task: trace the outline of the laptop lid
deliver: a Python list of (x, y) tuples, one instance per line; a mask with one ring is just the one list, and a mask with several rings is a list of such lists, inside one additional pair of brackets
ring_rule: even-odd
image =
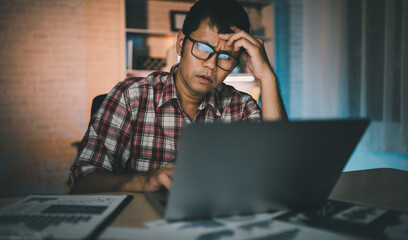
[[(364, 118), (354, 120), (329, 120), (250, 123), (246, 122), (204, 124), (192, 124), (183, 127), (182, 135), (175, 168), (172, 185), (164, 215), (165, 220), (173, 220), (194, 219), (262, 212), (272, 209), (300, 209), (317, 207), (327, 199), (341, 172), (368, 125), (369, 121)], [(163, 192), (161, 196), (163, 202)]]

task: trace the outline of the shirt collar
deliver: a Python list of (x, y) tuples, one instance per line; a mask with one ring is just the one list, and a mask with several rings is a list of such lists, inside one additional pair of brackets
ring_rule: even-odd
[(203, 110), (207, 108), (209, 106), (211, 106), (214, 111), (214, 114), (220, 116), (221, 116), (219, 106), (221, 106), (219, 95), (219, 91), (222, 90), (224, 83), (220, 83), (222, 84), (216, 88), (206, 95), (206, 96), (203, 100), (198, 108), (198, 110)]
[(172, 99), (176, 99), (177, 101), (177, 94), (175, 86), (175, 79), (178, 68), (178, 63), (171, 68), (163, 87), (162, 93), (159, 100), (158, 107), (160, 107), (166, 103), (172, 100)]

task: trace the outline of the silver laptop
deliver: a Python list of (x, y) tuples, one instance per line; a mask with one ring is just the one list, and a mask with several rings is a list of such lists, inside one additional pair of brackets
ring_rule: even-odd
[(369, 123), (368, 119), (354, 119), (350, 120), (329, 120), (251, 123), (245, 122), (205, 124), (193, 124), (183, 127), (180, 147), (176, 158), (175, 169), (170, 192), (162, 191), (144, 194), (157, 211), (167, 220), (180, 220), (218, 217), (241, 214), (249, 214), (263, 212), (270, 210), (293, 209), (302, 209), (319, 207), (328, 197), (338, 178)]

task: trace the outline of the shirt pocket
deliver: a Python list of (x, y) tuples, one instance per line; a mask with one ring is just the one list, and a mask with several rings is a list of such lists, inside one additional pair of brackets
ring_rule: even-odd
[(176, 150), (176, 146), (175, 139), (163, 135), (157, 136), (152, 135), (154, 134), (145, 134), (139, 143), (140, 147), (139, 146), (140, 152), (136, 156), (141, 159), (150, 159), (151, 162), (167, 162), (175, 158)]

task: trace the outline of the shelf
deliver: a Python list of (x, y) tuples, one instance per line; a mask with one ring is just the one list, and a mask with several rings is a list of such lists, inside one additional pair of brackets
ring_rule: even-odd
[(163, 35), (168, 36), (175, 35), (178, 33), (176, 32), (163, 30), (159, 30), (143, 29), (130, 28), (126, 28), (126, 32), (129, 33), (134, 33), (150, 35)]
[[(177, 32), (162, 30), (143, 29), (130, 28), (126, 28), (126, 33), (133, 33), (149, 35), (155, 35), (170, 36), (174, 36), (178, 33)], [(272, 41), (274, 40), (273, 37), (269, 37), (261, 36), (254, 35), (253, 37), (260, 39), (264, 41)]]
[[(238, 0), (238, 2), (239, 2), (245, 6), (245, 5), (252, 4), (258, 6), (266, 5), (269, 4), (273, 3), (274, 0)], [(189, 2), (193, 4), (196, 0), (148, 0), (151, 1), (156, 1), (179, 2)]]

